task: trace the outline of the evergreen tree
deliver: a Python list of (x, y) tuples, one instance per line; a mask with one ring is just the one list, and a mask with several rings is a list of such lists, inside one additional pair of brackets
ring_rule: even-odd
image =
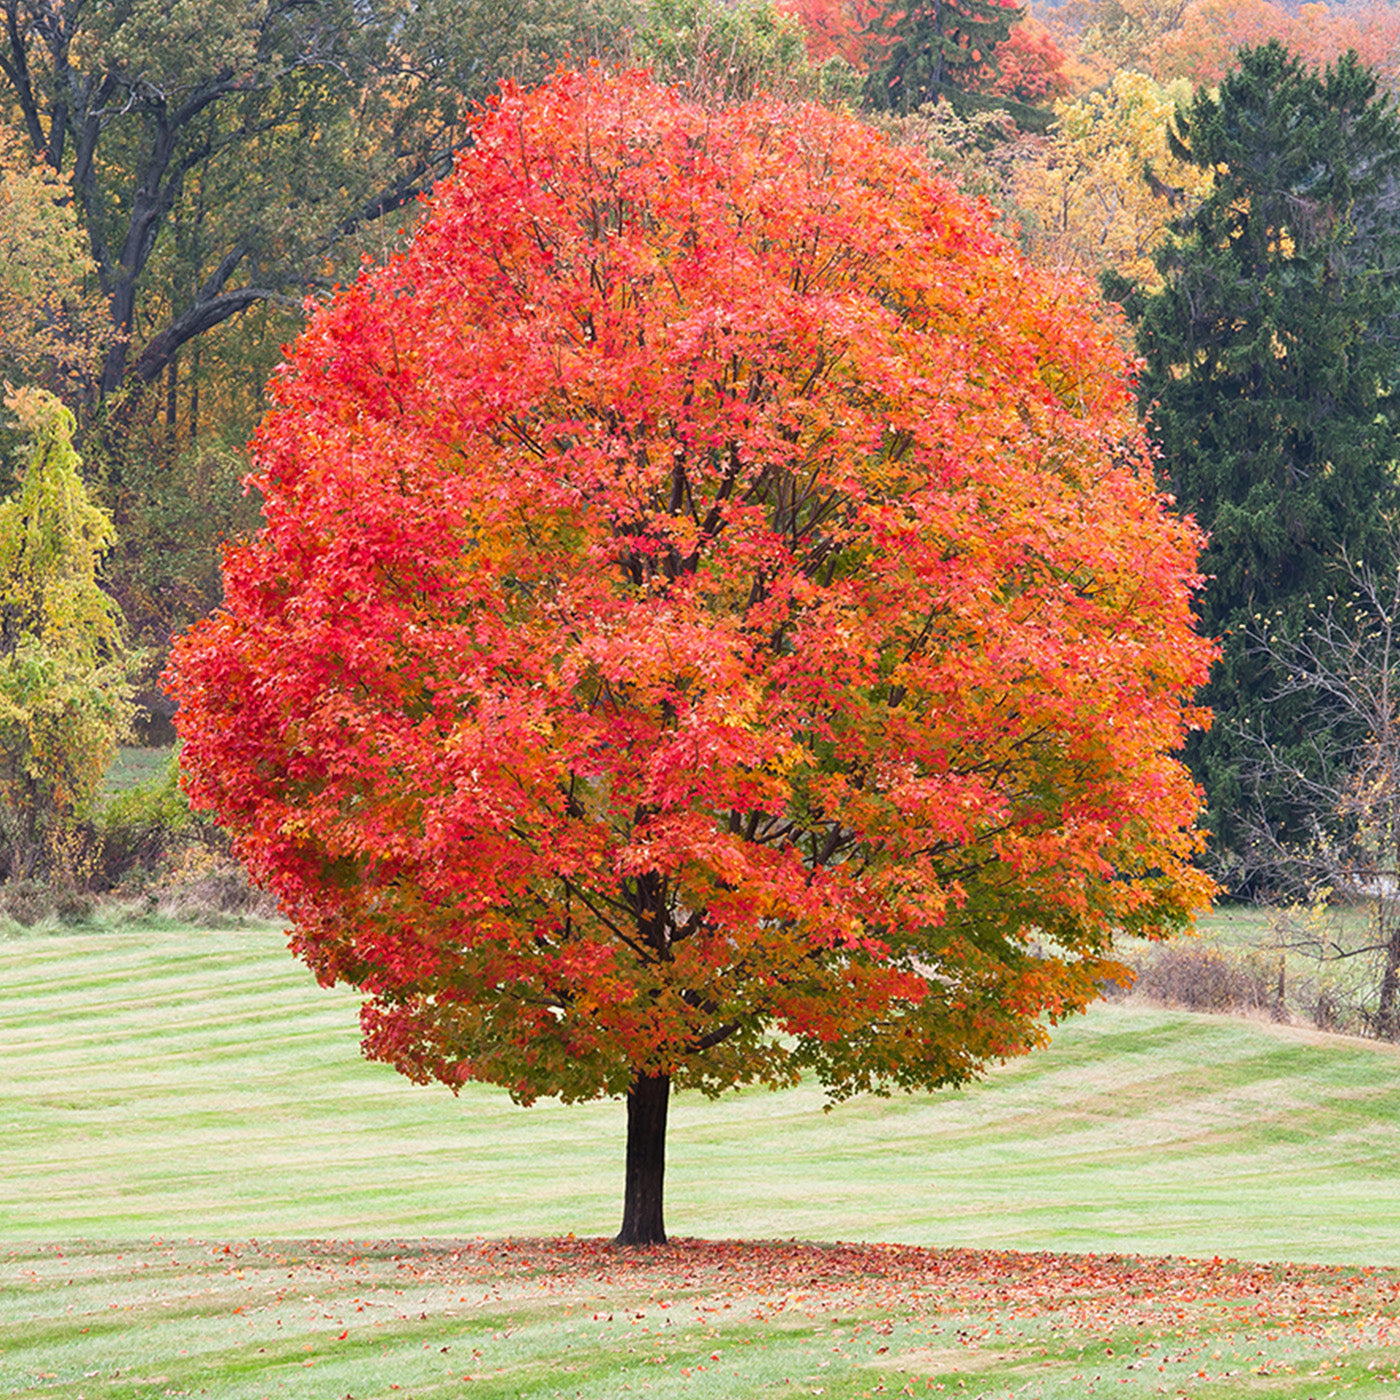
[(918, 0), (912, 4), (887, 6), (882, 22), (887, 45), (885, 61), (872, 68), (866, 91), (867, 104), (878, 109), (912, 112), (924, 103), (965, 93), (995, 71), (995, 48), (1005, 40), (1023, 11), (1001, 0)]
[[(1203, 629), (1221, 638), (1222, 655), (1203, 698), (1217, 714), (1214, 729), (1195, 738), (1187, 754), (1207, 796), (1219, 874), (1231, 879), (1247, 835), (1241, 809), (1251, 792), (1260, 724), (1297, 764), (1319, 761), (1318, 719), (1304, 697), (1278, 700), (1281, 676), (1260, 642), (1266, 625), (1275, 636), (1302, 628), (1309, 604), (1323, 599), (1342, 557), (1366, 568), (1388, 550), (1385, 518), (1397, 505), (1396, 464), (1400, 417), (1392, 336), (1400, 309), (1394, 212), (1400, 168), (1400, 120), (1368, 71), (1350, 54), (1323, 73), (1307, 70), (1276, 41), (1244, 53), (1215, 96), (1203, 91), (1176, 117), (1172, 143), (1175, 154), (1216, 175), (1213, 190), (1177, 227), (1156, 259), (1166, 285), (1148, 297), (1121, 281), (1107, 290), (1126, 304), (1146, 364), (1139, 389), (1169, 489), (1210, 535), (1200, 566), (1209, 581), (1200, 601)], [(1262, 793), (1263, 812), (1277, 831), (1310, 820), (1278, 791)]]

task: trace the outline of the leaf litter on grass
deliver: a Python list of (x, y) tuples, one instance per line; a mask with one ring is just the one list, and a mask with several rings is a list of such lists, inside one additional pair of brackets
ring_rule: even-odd
[(6, 1252), (0, 1302), (0, 1394), (110, 1400), (159, 1395), (375, 1400), (411, 1396), (665, 1397), (824, 1396), (831, 1400), (888, 1394), (1043, 1397), (1120, 1394), (1320, 1400), (1329, 1395), (1400, 1395), (1400, 1270), (1147, 1257), (927, 1249), (904, 1246), (683, 1240), (650, 1251), (618, 1251), (604, 1240), (274, 1241), (14, 1248)]

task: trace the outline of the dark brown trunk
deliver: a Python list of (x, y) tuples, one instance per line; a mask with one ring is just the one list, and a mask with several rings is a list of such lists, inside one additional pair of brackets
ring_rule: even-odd
[(191, 368), (189, 378), (189, 400), (188, 417), (189, 439), (192, 445), (197, 441), (199, 433), (199, 377), (201, 356), (199, 343), (197, 339), (191, 348)]
[(1387, 896), (1382, 892), (1378, 897), (1379, 921), (1385, 957), (1376, 1018), (1376, 1034), (1379, 1038), (1392, 1041), (1400, 1039), (1400, 918), (1387, 908)]
[(621, 1246), (641, 1246), (667, 1243), (663, 1220), (663, 1193), (665, 1162), (665, 1143), (670, 1081), (667, 1075), (642, 1075), (634, 1083), (627, 1097), (627, 1144), (623, 1223), (614, 1243)]
[(165, 423), (166, 449), (169, 462), (173, 464), (177, 451), (178, 389), (178, 374), (176, 361), (172, 359), (166, 367), (166, 388)]

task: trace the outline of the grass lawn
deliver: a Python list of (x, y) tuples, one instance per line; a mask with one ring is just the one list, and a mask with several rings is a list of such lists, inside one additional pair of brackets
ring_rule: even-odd
[(113, 797), (136, 787), (154, 783), (164, 775), (172, 753), (171, 746), (153, 747), (128, 747), (119, 748), (103, 781), (99, 801), (104, 803)]
[[(518, 1109), (494, 1089), (419, 1089), (358, 1058), (354, 996), (317, 989), (274, 930), (130, 929), (23, 932), (0, 942), (0, 1394), (99, 1397), (200, 1393), (222, 1396), (556, 1395), (849, 1396), (883, 1393), (1267, 1395), (1400, 1394), (1390, 1331), (1400, 1289), (1400, 1055), (1391, 1047), (1258, 1023), (1113, 1005), (1058, 1030), (1052, 1047), (959, 1094), (845, 1104), (824, 1115), (816, 1088), (675, 1102), (670, 1145), (668, 1224), (690, 1244), (629, 1259), (598, 1243), (618, 1222), (624, 1112), (620, 1104)], [(846, 1247), (702, 1245), (699, 1240), (848, 1241)], [(1214, 1256), (1278, 1265), (1215, 1265)]]
[(367, 1241), (194, 1244), (162, 1240), (133, 1245), (0, 1251), (10, 1283), (0, 1298), (0, 1394), (89, 1400), (203, 1394), (234, 1400), (389, 1400), (393, 1397), (527, 1397), (604, 1400), (624, 1395), (722, 1400), (894, 1395), (1064, 1398), (1098, 1395), (1291, 1400), (1395, 1395), (1400, 1389), (1397, 1272), (1236, 1265), (1109, 1257), (934, 1252), (889, 1246), (750, 1245), (690, 1242), (627, 1256), (594, 1241)]

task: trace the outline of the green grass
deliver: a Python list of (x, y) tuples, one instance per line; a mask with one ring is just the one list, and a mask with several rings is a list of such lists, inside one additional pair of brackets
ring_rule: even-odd
[(1198, 918), (1198, 933), (1205, 940), (1235, 951), (1247, 951), (1270, 946), (1273, 940), (1273, 926), (1276, 915), (1275, 909), (1263, 905), (1221, 903)]
[[(1235, 965), (1249, 968), (1258, 979), (1264, 1002), (1273, 1004), (1282, 976), (1285, 1002), (1291, 1019), (1328, 1029), (1365, 1033), (1379, 1001), (1383, 956), (1377, 952), (1357, 952), (1376, 944), (1375, 909), (1367, 904), (1338, 902), (1327, 906), (1280, 908), (1226, 904), (1213, 909), (1199, 921), (1200, 939)], [(1173, 944), (1158, 952), (1139, 952), (1139, 960), (1170, 955)]]
[[(1246, 1021), (1109, 1005), (1055, 1032), (1053, 1046), (958, 1094), (845, 1104), (824, 1115), (817, 1089), (745, 1093), (714, 1103), (683, 1095), (673, 1107), (667, 1217), (675, 1234), (714, 1240), (814, 1239), (1073, 1252), (1071, 1257), (691, 1244), (635, 1258), (586, 1239), (617, 1226), (624, 1114), (620, 1104), (515, 1108), (499, 1091), (418, 1089), (358, 1057), (354, 996), (317, 988), (271, 928), (213, 931), (143, 928), (16, 932), (0, 951), (0, 1395), (116, 1400), (176, 1393), (244, 1397), (675, 1397), (943, 1395), (1061, 1399), (1097, 1394), (1297, 1399), (1400, 1394), (1395, 1339), (1400, 1259), (1400, 1057), (1392, 1047)], [(1180, 1263), (1217, 1256), (1280, 1262), (1249, 1269)], [(581, 1239), (550, 1247), (493, 1240), (573, 1233)], [(1347, 1264), (1330, 1272), (1284, 1267), (1283, 1260)]]
[(99, 803), (104, 803), (120, 793), (154, 782), (163, 775), (172, 753), (171, 746), (147, 747), (130, 746), (119, 748), (104, 778), (99, 795)]
[(157, 1240), (145, 1244), (0, 1251), (9, 1284), (0, 1294), (0, 1394), (94, 1400), (209, 1393), (229, 1400), (468, 1396), (603, 1399), (629, 1394), (719, 1400), (824, 1395), (839, 1400), (883, 1394), (1038, 1397), (1055, 1400), (1099, 1394), (1291, 1400), (1392, 1395), (1400, 1381), (1395, 1273), (1182, 1264), (1141, 1259), (955, 1254), (882, 1248), (687, 1244), (625, 1256), (594, 1242), (314, 1242), (195, 1244)]
[[(470, 1086), (457, 1100), (439, 1088), (420, 1088), (360, 1059), (354, 995), (317, 988), (274, 930), (135, 930), (29, 933), (0, 943), (0, 1239), (350, 1235), (483, 1236), (610, 1233), (618, 1217), (625, 1110), (619, 1103), (517, 1108), (498, 1090)], [(1400, 1056), (1390, 1046), (1229, 1019), (1108, 1005), (1056, 1031), (1052, 1049), (1004, 1067), (967, 1092), (847, 1103), (824, 1115), (818, 1088), (675, 1101), (670, 1138), (667, 1221), (680, 1234), (709, 1237), (842, 1239), (1029, 1249), (1117, 1251), (1362, 1264), (1400, 1264)]]

